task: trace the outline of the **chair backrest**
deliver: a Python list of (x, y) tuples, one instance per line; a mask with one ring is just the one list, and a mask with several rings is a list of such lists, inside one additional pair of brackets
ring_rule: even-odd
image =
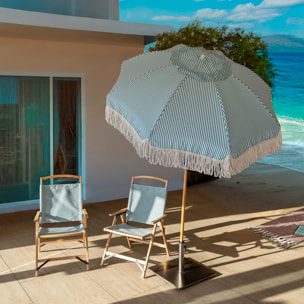
[[(147, 176), (136, 176), (132, 178), (129, 196), (127, 211), (126, 216), (126, 220), (146, 224), (151, 224), (151, 220), (152, 221), (162, 216), (164, 213), (166, 201), (168, 184), (168, 180), (166, 180), (159, 178)], [(140, 184), (134, 182), (138, 179), (152, 180), (157, 180), (165, 184), (163, 186), (159, 186)]]
[[(41, 215), (40, 220), (41, 223), (54, 223), (65, 222), (82, 221), (82, 209), (83, 205), (82, 196), (82, 180), (81, 176), (69, 175), (55, 175), (53, 176), (42, 177), (40, 180), (40, 211)], [(79, 179), (79, 183), (52, 184), (48, 185), (43, 185), (43, 180), (50, 179), (54, 178), (60, 178), (62, 182), (66, 179), (70, 180), (72, 178)]]

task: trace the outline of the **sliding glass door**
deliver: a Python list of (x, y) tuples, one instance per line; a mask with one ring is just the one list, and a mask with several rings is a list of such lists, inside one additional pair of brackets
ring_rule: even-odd
[(52, 174), (81, 174), (81, 93), (81, 78), (6, 76), (0, 76), (0, 203), (6, 203), (39, 199), (39, 177)]
[(54, 174), (81, 174), (80, 170), (81, 148), (81, 134), (80, 91), (80, 79), (64, 78), (54, 78), (53, 86), (54, 90), (53, 115), (53, 144), (54, 166)]

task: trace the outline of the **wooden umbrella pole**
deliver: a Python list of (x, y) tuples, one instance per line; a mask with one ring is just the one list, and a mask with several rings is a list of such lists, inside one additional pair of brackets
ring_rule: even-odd
[(152, 267), (151, 269), (166, 280), (176, 286), (179, 290), (200, 282), (211, 278), (219, 274), (210, 268), (190, 258), (184, 258), (185, 252), (186, 247), (183, 239), (184, 237), (184, 227), (186, 203), (187, 183), (188, 173), (186, 170), (184, 173), (184, 179), (182, 199), (181, 221), (179, 249), (179, 253), (178, 258), (160, 264)]
[(182, 203), (181, 220), (180, 240), (180, 243), (183, 243), (184, 230), (184, 226), (185, 210), (186, 201), (187, 185), (187, 175), (188, 173), (186, 169), (184, 172), (184, 181), (183, 188)]
[(180, 240), (179, 247), (178, 269), (179, 279), (180, 279), (184, 271), (184, 255), (185, 247), (183, 239), (184, 233), (184, 228), (185, 208), (186, 203), (187, 183), (187, 172), (185, 169), (184, 174), (184, 179), (183, 190), (182, 201), (181, 220)]

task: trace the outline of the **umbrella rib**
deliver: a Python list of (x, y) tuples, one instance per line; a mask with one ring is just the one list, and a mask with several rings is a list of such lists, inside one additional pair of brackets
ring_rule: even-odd
[(134, 77), (130, 79), (129, 79), (125, 82), (124, 83), (119, 85), (119, 78), (117, 82), (109, 93), (109, 95), (122, 88), (122, 87), (130, 85), (131, 83), (144, 76), (158, 70), (163, 69), (172, 65), (171, 62), (170, 64), (166, 64), (149, 70), (143, 73), (138, 74)]
[(162, 110), (162, 111), (152, 128), (151, 135), (150, 133), (150, 137), (151, 139), (154, 134), (155, 127), (157, 126), (163, 115), (163, 114), (168, 106), (171, 101), (172, 103), (173, 98), (179, 91), (184, 82), (186, 81), (187, 77), (185, 77), (179, 84), (172, 94), (171, 95), (168, 102), (166, 104)]
[[(257, 99), (267, 111), (275, 121), (279, 126), (279, 124), (278, 119), (275, 117), (267, 105), (262, 101), (261, 97), (257, 95), (255, 91), (254, 91), (243, 81), (234, 75), (230, 75), (234, 78), (241, 82), (251, 93), (255, 95)], [(250, 69), (249, 71), (254, 74)]]

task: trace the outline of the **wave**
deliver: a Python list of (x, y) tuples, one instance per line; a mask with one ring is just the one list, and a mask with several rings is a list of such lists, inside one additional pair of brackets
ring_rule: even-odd
[(288, 54), (273, 54), (273, 63), (278, 72), (274, 81), (274, 87), (272, 88), (273, 100), (273, 105), (281, 126), (283, 141), (282, 146), (277, 153), (269, 155), (260, 161), (263, 162), (277, 165), (299, 171), (304, 172), (304, 94), (304, 58), (303, 54)]
[[(283, 145), (288, 147), (288, 146), (292, 147), (296, 147), (300, 148), (300, 149), (304, 149), (304, 144), (304, 142), (300, 140), (296, 140), (294, 141), (283, 141)], [(303, 150), (303, 152), (304, 154), (304, 150)]]
[(288, 124), (295, 125), (299, 126), (304, 127), (304, 120), (297, 118), (286, 118), (278, 117), (279, 123), (282, 124)]
[(276, 165), (284, 167), (289, 169), (294, 170), (301, 172), (304, 172), (304, 161), (303, 163), (304, 155), (304, 143), (300, 144), (293, 142), (285, 142), (287, 143), (283, 143), (282, 147), (275, 153), (261, 159), (258, 162)]
[(301, 172), (304, 172), (304, 161), (303, 163), (304, 155), (304, 119), (285, 116), (278, 116), (278, 119), (281, 126), (282, 131), (283, 143), (281, 148), (274, 154), (272, 154), (258, 161), (260, 162), (277, 165)]

